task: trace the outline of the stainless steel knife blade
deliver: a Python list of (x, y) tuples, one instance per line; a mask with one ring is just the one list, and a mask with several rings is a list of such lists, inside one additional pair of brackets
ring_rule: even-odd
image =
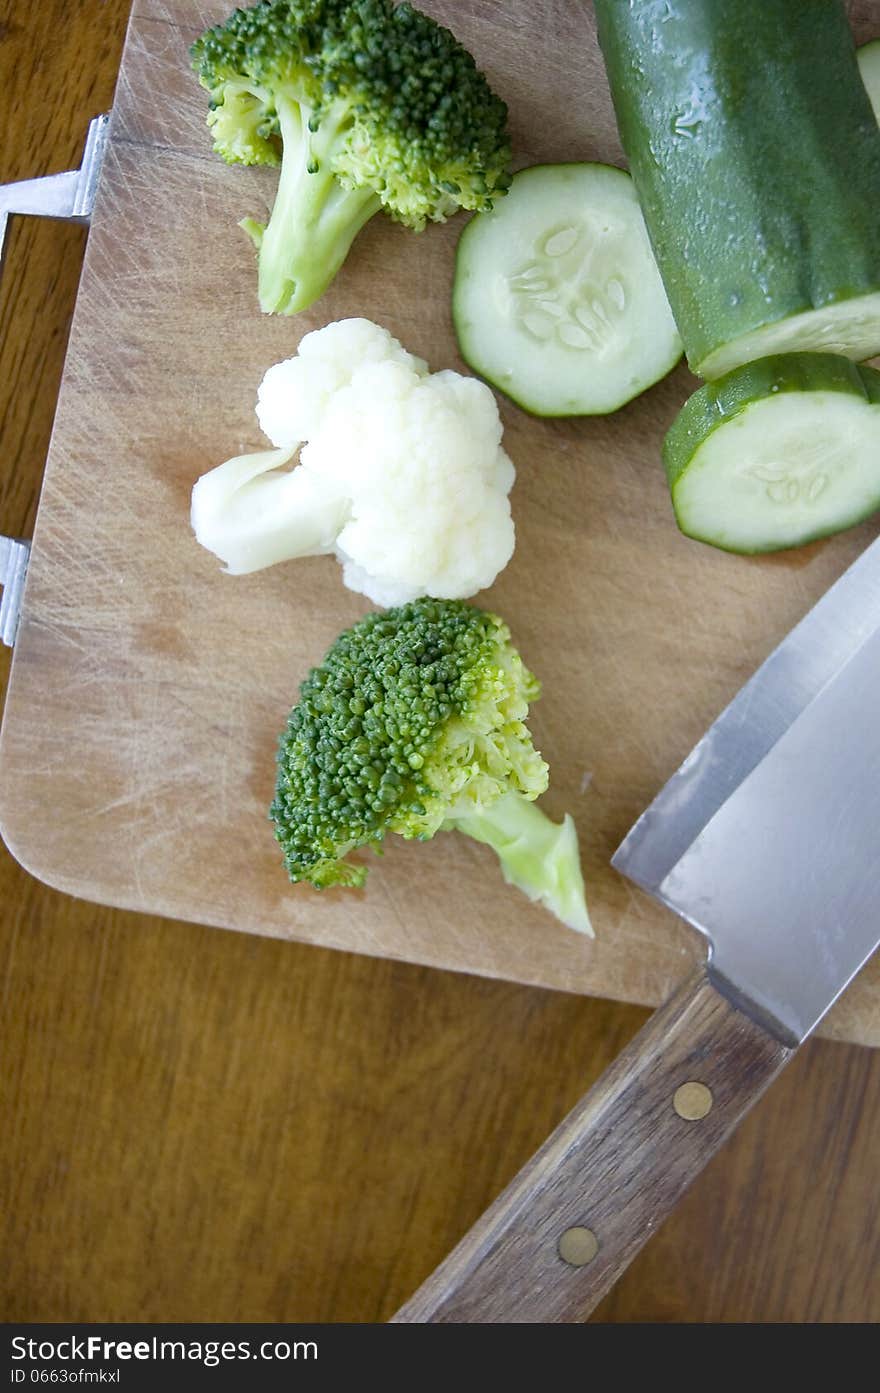
[(654, 894), (670, 871), (724, 802), (764, 757), (794, 721), (880, 624), (880, 539), (865, 551), (773, 652), (730, 703), (629, 832), (611, 863), (643, 888)]
[(812, 1030), (880, 943), (880, 540), (861, 557), (774, 652), (723, 713), (636, 824), (613, 858), (613, 864), (707, 936), (710, 944), (709, 974), (723, 992), (782, 1039), (798, 1043)]

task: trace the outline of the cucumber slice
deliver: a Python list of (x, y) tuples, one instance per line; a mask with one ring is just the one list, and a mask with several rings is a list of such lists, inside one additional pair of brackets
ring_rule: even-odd
[(858, 64), (843, 0), (641, 0), (594, 0), (598, 28), (620, 132), (659, 266), (693, 372), (710, 380), (759, 357), (794, 351), (838, 352), (859, 362), (880, 352), (880, 137)]
[(609, 414), (667, 374), (681, 356), (682, 346), (653, 257), (634, 187), (627, 173), (602, 164), (572, 163), (531, 167), (515, 174), (508, 194), (491, 213), (475, 215), (459, 240), (453, 291), (453, 317), (461, 354), (470, 367), (529, 412), (542, 416)]
[(868, 94), (876, 119), (880, 124), (880, 39), (876, 39), (861, 46), (857, 51), (857, 58), (862, 79)]
[(880, 509), (880, 372), (831, 354), (801, 353), (768, 358), (741, 367), (692, 394), (663, 441), (663, 458), (678, 526), (686, 535), (728, 551), (750, 554), (795, 547), (850, 527)]

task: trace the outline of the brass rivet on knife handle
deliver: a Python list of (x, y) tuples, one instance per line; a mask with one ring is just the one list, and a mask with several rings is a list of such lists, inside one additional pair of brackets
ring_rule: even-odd
[(696, 1081), (688, 1081), (677, 1088), (673, 1096), (673, 1107), (678, 1116), (687, 1121), (698, 1121), (707, 1116), (713, 1105), (714, 1100), (711, 1090), (703, 1083)]
[(598, 1240), (592, 1230), (586, 1227), (576, 1226), (568, 1229), (561, 1235), (558, 1244), (558, 1252), (563, 1261), (574, 1267), (581, 1267), (586, 1265), (594, 1259), (599, 1249)]
[(720, 994), (702, 966), (649, 1021), (450, 1254), (394, 1317), (395, 1323), (456, 1323), (583, 1322), (753, 1104), (794, 1052)]

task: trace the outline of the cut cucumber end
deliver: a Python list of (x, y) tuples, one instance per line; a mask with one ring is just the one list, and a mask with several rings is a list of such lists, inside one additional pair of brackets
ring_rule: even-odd
[(824, 307), (793, 315), (726, 343), (692, 366), (694, 373), (707, 380), (715, 380), (740, 367), (771, 355), (805, 352), (840, 354), (857, 363), (875, 355), (880, 347), (880, 291), (850, 298)]
[(788, 549), (834, 534), (860, 522), (880, 509), (880, 373), (832, 355), (798, 354), (769, 359), (735, 370), (719, 382), (699, 389), (688, 401), (666, 437), (663, 452), (676, 520), (685, 535), (730, 552), (753, 554)]
[(461, 354), (471, 368), (531, 414), (550, 417), (603, 414), (614, 411), (667, 374), (682, 355), (681, 343), (652, 253), (632, 181), (626, 172), (606, 165), (573, 163), (530, 167), (515, 174), (509, 193), (491, 213), (474, 216), (459, 240), (453, 292), (453, 317)]
[(880, 39), (876, 39), (861, 46), (857, 51), (857, 57), (860, 73), (877, 120), (880, 123)]

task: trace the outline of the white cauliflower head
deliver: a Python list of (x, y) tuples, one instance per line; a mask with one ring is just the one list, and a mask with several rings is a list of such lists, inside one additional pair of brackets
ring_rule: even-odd
[(409, 354), (384, 328), (362, 318), (353, 318), (331, 323), (304, 336), (295, 356), (278, 363), (268, 369), (259, 387), (256, 412), (261, 429), (274, 445), (283, 448), (310, 440), (316, 430), (323, 410), (332, 395), (350, 382), (356, 370), (371, 363), (390, 361), (399, 362), (421, 376), (428, 372), (427, 363)]
[[(193, 493), (193, 526), (199, 541), (222, 558), (231, 572), (251, 571), (279, 560), (333, 550), (341, 562), (345, 584), (383, 606), (402, 604), (418, 597), (465, 598), (490, 585), (514, 552), (514, 531), (508, 496), (516, 471), (500, 444), (502, 429), (494, 396), (485, 384), (449, 371), (430, 374), (425, 363), (406, 352), (387, 331), (361, 318), (336, 322), (303, 338), (297, 356), (269, 369), (260, 386), (257, 411), (261, 427), (278, 449), (231, 460), (199, 479)], [(287, 468), (298, 448), (299, 464)]]

